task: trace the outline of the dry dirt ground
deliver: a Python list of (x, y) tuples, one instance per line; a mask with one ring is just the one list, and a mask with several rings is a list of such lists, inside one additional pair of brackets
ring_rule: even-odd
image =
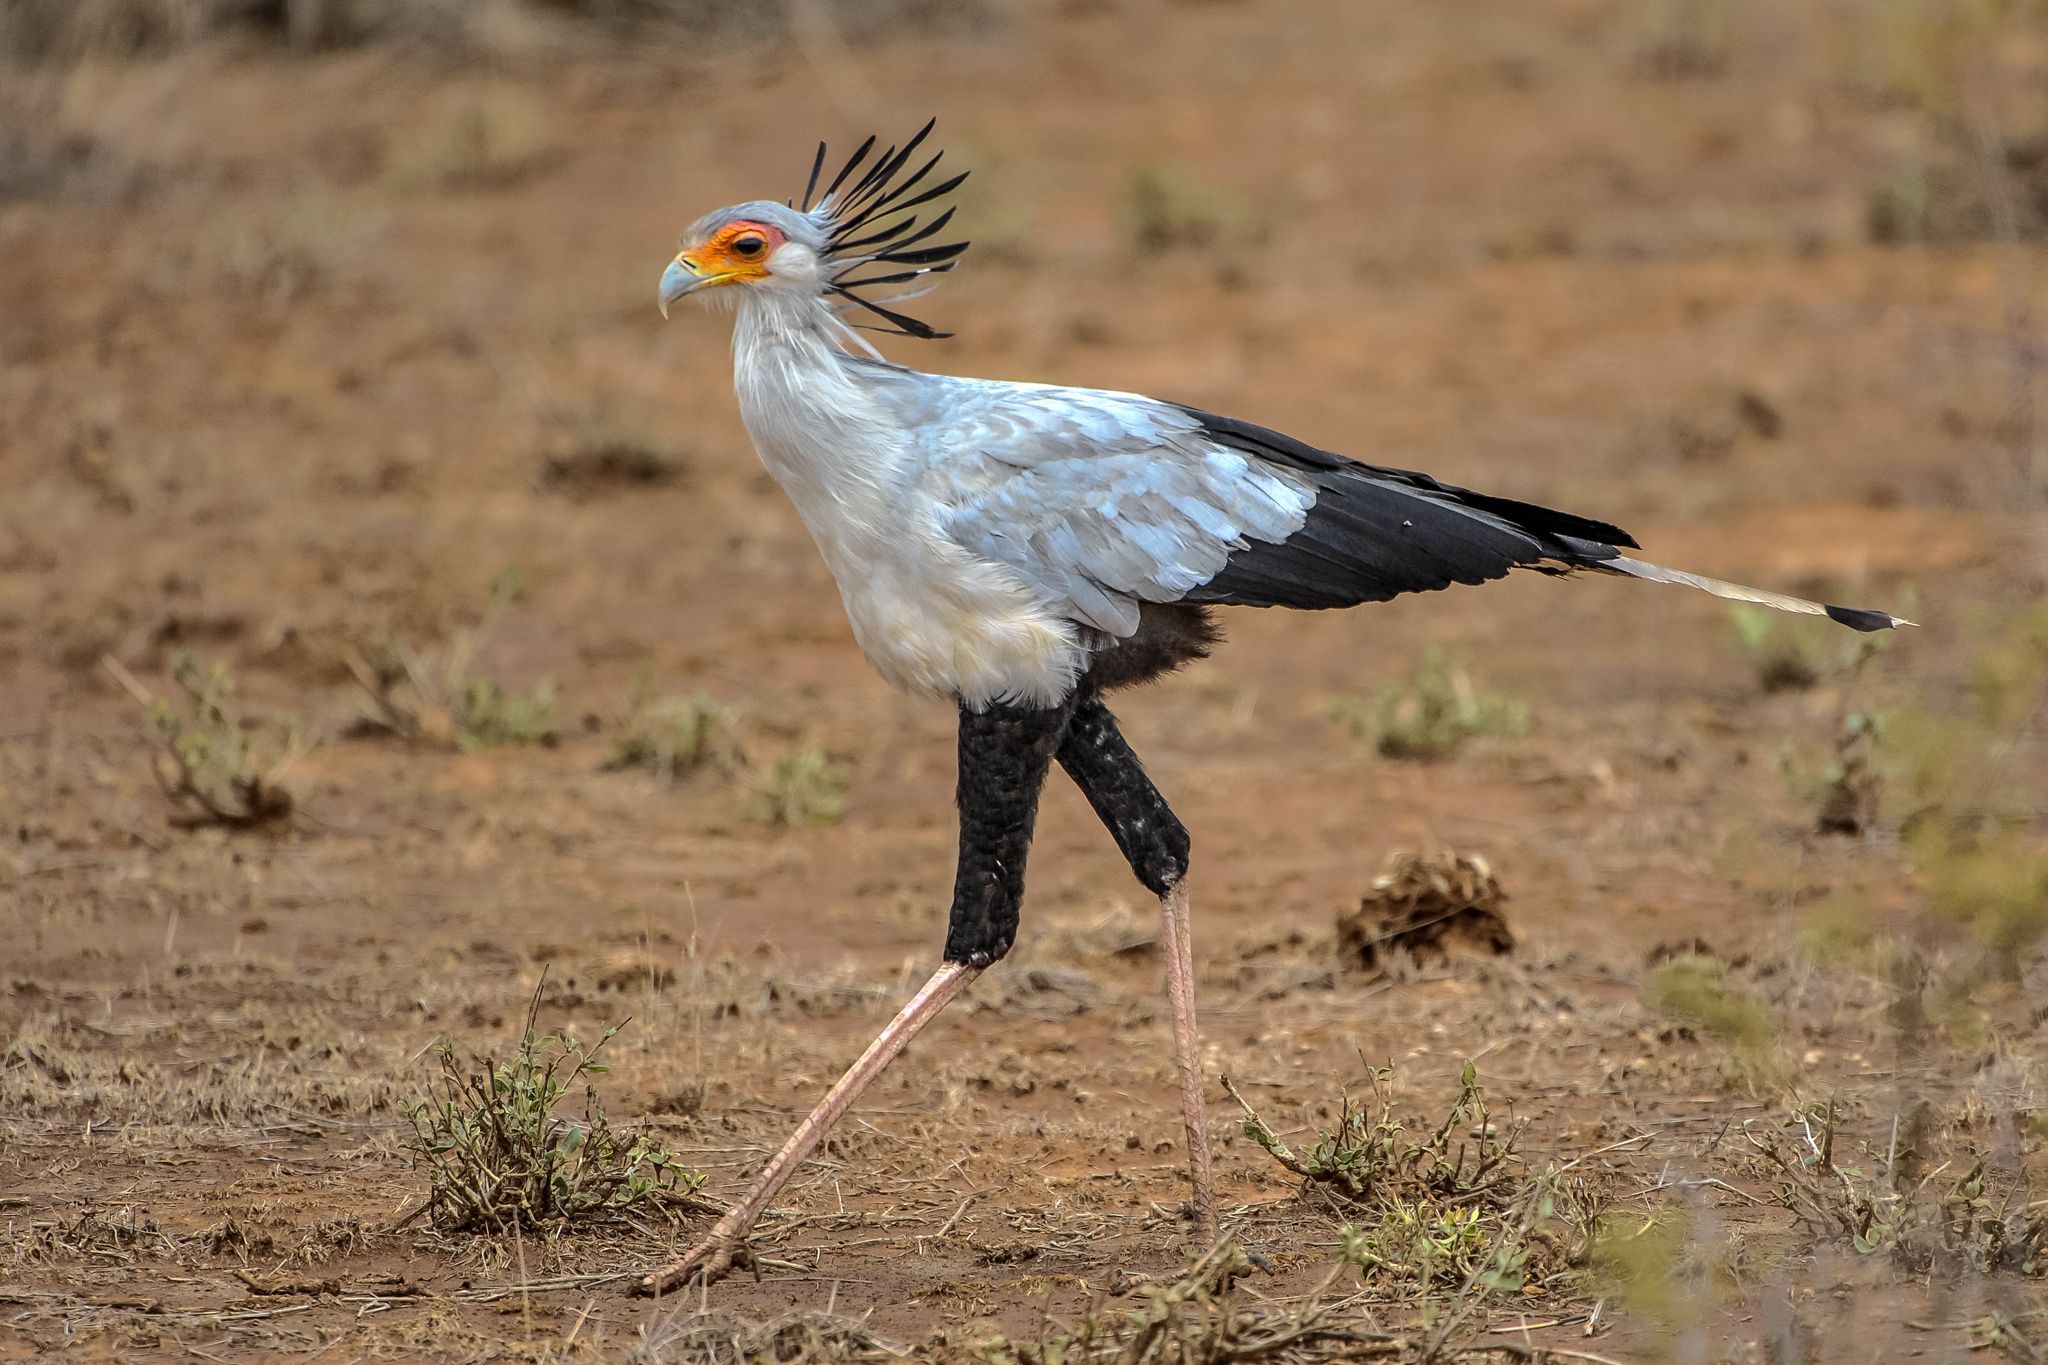
[[(1271, 423), (1338, 450), (1618, 521), (1665, 563), (1902, 610), (1927, 623), (1856, 674), (1766, 693), (1717, 602), (1636, 584), (1530, 578), (1338, 615), (1232, 613), (1216, 659), (1121, 704), (1131, 737), (1195, 834), (1196, 939), (1213, 1119), (1229, 1221), (1268, 1265), (1233, 1292), (1281, 1308), (1325, 1281), (1344, 1220), (1243, 1135), (1223, 1075), (1291, 1142), (1312, 1142), (1378, 1065), (1425, 1126), (1473, 1059), (1491, 1103), (1526, 1118), (1530, 1163), (1581, 1160), (1613, 1201), (1595, 1254), (1544, 1286), (1458, 1300), (1457, 1350), (1548, 1344), (1611, 1360), (2040, 1359), (2040, 1297), (2026, 1271), (1861, 1252), (1784, 1208), (1753, 1135), (1796, 1150), (1830, 1103), (1866, 1177), (1906, 1123), (1936, 1192), (1979, 1152), (2021, 1218), (2040, 1102), (2035, 949), (1920, 1006), (1975, 959), (1968, 929), (1938, 916), (1889, 816), (1860, 836), (1816, 834), (1814, 801), (1784, 769), (1822, 762), (1845, 713), (1891, 698), (1945, 706), (2002, 618), (2042, 590), (2040, 511), (2009, 467), (2040, 365), (2048, 260), (2031, 240), (1872, 241), (1871, 199), (1940, 146), (1925, 106), (1883, 82), (1917, 50), (1853, 4), (1091, 2), (1017, 8), (947, 33), (697, 46), (683, 32), (621, 45), (288, 54), (244, 42), (43, 70), (44, 116), (75, 137), (0, 207), (0, 1354), (88, 1359), (607, 1359), (674, 1341), (676, 1308), (626, 1297), (622, 1277), (688, 1243), (706, 1216), (657, 1208), (593, 1229), (477, 1239), (406, 1220), (427, 1190), (403, 1145), (437, 1045), (505, 1054), (544, 966), (540, 1025), (589, 1037), (627, 1016), (599, 1092), (729, 1196), (936, 959), (952, 858), (950, 711), (889, 693), (858, 657), (827, 574), (736, 420), (722, 318), (655, 316), (653, 288), (679, 227), (711, 206), (797, 191), (811, 145), (941, 117), (976, 250), (925, 310), (955, 341), (890, 344), (893, 358), (944, 370), (1145, 390)], [(1151, 908), (1070, 786), (1053, 779), (1019, 949), (890, 1072), (763, 1225), (765, 1266), (689, 1303), (748, 1322), (829, 1309), (897, 1347), (938, 1354), (1145, 1306), (1144, 1278), (1184, 1269), (1178, 1125)], [(247, 831), (173, 821), (138, 691), (166, 698), (180, 650), (229, 666), (259, 747), (299, 729), (291, 817)], [(1347, 972), (1332, 930), (1393, 852), (1447, 848), (1483, 855), (1508, 889), (1513, 953)], [(396, 640), (516, 690), (554, 686), (555, 741), (461, 750), (376, 732), (347, 661)], [(1430, 763), (1389, 761), (1332, 719), (1332, 701), (1404, 677), (1433, 645), (1530, 708), (1531, 725)], [(635, 683), (735, 705), (745, 766), (679, 777), (607, 769)], [(815, 746), (849, 775), (838, 823), (775, 829), (748, 813), (774, 763)], [(1967, 101), (2020, 132), (2040, 117), (2038, 50), (2018, 38)], [(1324, 1292), (1392, 1333), (1453, 1309), (1351, 1269)], [(1735, 1023), (1647, 989), (1672, 951), (1725, 965)], [(2032, 758), (1983, 776), (2034, 801)], [(1814, 948), (1848, 916), (1854, 952)]]

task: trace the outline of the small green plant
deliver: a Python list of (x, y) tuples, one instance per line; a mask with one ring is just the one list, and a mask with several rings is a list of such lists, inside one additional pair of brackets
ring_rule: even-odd
[(1471, 738), (1482, 736), (1514, 736), (1526, 733), (1531, 722), (1527, 702), (1482, 690), (1464, 667), (1436, 649), (1428, 650), (1409, 679), (1386, 682), (1370, 699), (1342, 695), (1331, 702), (1331, 718), (1360, 738), (1372, 740), (1381, 756), (1396, 759), (1434, 760), (1450, 754)]
[(1865, 230), (1870, 242), (1891, 246), (1934, 240), (1945, 236), (1947, 197), (1956, 193), (1952, 175), (1935, 176), (1920, 156), (1899, 156), (1888, 173), (1866, 191), (1864, 211)]
[(1693, 1238), (1690, 1223), (1682, 1209), (1665, 1208), (1642, 1218), (1608, 1219), (1598, 1228), (1589, 1256), (1597, 1286), (1630, 1309), (1670, 1325), (1696, 1304), (1697, 1296), (1690, 1293), (1682, 1274)]
[(2009, 736), (2027, 728), (2048, 701), (2048, 603), (2041, 603), (1994, 624), (1973, 650), (1969, 671), (1969, 701), (1983, 725)]
[(663, 784), (700, 769), (730, 775), (742, 766), (736, 708), (716, 701), (701, 690), (686, 697), (656, 696), (649, 679), (638, 679), (612, 753), (605, 766), (609, 770), (640, 768), (652, 771)]
[(397, 160), (396, 179), (403, 185), (434, 185), (455, 191), (480, 191), (511, 187), (532, 173), (546, 158), (545, 120), (539, 106), (504, 91), (486, 91), (456, 103), (428, 120), (416, 143)]
[(1749, 662), (1762, 691), (1801, 690), (1854, 673), (1891, 646), (1891, 633), (1850, 633), (1833, 626), (1750, 605), (1733, 603), (1729, 609), (1735, 649)]
[(1755, 606), (1731, 605), (1727, 610), (1734, 629), (1734, 642), (1738, 651), (1750, 662), (1759, 686), (1766, 692), (1808, 688), (1819, 682), (1823, 674), (1822, 645), (1818, 627), (1799, 628), (1783, 620), (1779, 614)]
[(1817, 832), (1854, 835), (1867, 834), (1878, 826), (1884, 782), (1879, 750), (1883, 730), (1878, 716), (1852, 711), (1839, 724), (1828, 762), (1807, 793), (1818, 805)]
[(1633, 43), (1636, 66), (1647, 74), (1666, 79), (1705, 78), (1721, 74), (1727, 67), (1732, 46), (1733, 0), (1650, 0), (1637, 15)]
[[(1390, 1095), (1392, 1068), (1375, 1068), (1370, 1075), (1374, 1101), (1364, 1108), (1343, 1096), (1337, 1130), (1321, 1135), (1315, 1147), (1300, 1155), (1282, 1143), (1234, 1089), (1226, 1087), (1244, 1110), (1243, 1132), (1287, 1169), (1308, 1182), (1332, 1186), (1345, 1197), (1363, 1201), (1384, 1190), (1409, 1191), (1430, 1197), (1465, 1202), (1484, 1199), (1508, 1182), (1520, 1160), (1514, 1149), (1527, 1124), (1518, 1119), (1496, 1132), (1472, 1063), (1467, 1061), (1461, 1072), (1459, 1094), (1441, 1121), (1425, 1135), (1411, 1136)], [(1476, 1141), (1466, 1142), (1466, 1130), (1477, 1132)]]
[(108, 666), (131, 692), (147, 704), (151, 723), (162, 746), (151, 768), (181, 823), (252, 827), (283, 819), (293, 811), (293, 796), (283, 784), (284, 774), (305, 751), (296, 728), (290, 726), (281, 753), (260, 761), (241, 717), (233, 704), (235, 678), (225, 665), (203, 662), (190, 653), (180, 652), (172, 659), (172, 678), (180, 694), (178, 701), (152, 699), (109, 658)]
[(1726, 1049), (1740, 1076), (1750, 1079), (1771, 1067), (1772, 1051), (1779, 1034), (1777, 1022), (1765, 1004), (1731, 977), (1726, 964), (1717, 958), (1690, 954), (1670, 958), (1651, 969), (1642, 983), (1643, 996), (1655, 1012)]
[[(1495, 1121), (1471, 1063), (1461, 1069), (1458, 1095), (1440, 1122), (1424, 1130), (1411, 1129), (1389, 1096), (1393, 1073), (1384, 1067), (1371, 1072), (1372, 1100), (1362, 1106), (1343, 1096), (1337, 1126), (1304, 1152), (1284, 1144), (1227, 1080), (1223, 1086), (1244, 1112), (1242, 1131), (1287, 1170), (1332, 1197), (1341, 1213), (1357, 1217), (1340, 1227), (1341, 1259), (1377, 1282), (1417, 1285), (1425, 1292), (1450, 1283), (1464, 1293), (1513, 1292), (1585, 1260), (1605, 1199), (1590, 1181), (1566, 1168), (1531, 1173), (1516, 1148), (1527, 1127), (1526, 1120)], [(1536, 1236), (1540, 1229), (1562, 1223), (1565, 1235)]]
[(1775, 1197), (1816, 1235), (1843, 1241), (1865, 1256), (1884, 1256), (1916, 1275), (1937, 1269), (1978, 1274), (2004, 1270), (2035, 1277), (2048, 1273), (2048, 1207), (2028, 1199), (2023, 1177), (1999, 1178), (1989, 1170), (1983, 1153), (1976, 1153), (1959, 1173), (1949, 1161), (1921, 1175), (1914, 1134), (1900, 1132), (1902, 1126), (1919, 1126), (1921, 1116), (1897, 1120), (1884, 1150), (1864, 1152), (1870, 1168), (1839, 1159), (1836, 1108), (1831, 1104), (1798, 1116), (1799, 1137), (1792, 1142), (1751, 1122), (1743, 1126), (1743, 1137), (1783, 1175)]
[(1378, 1211), (1363, 1229), (1349, 1223), (1340, 1228), (1340, 1259), (1356, 1266), (1368, 1275), (1413, 1279), (1425, 1287), (1447, 1280), (1458, 1284), (1491, 1265), (1498, 1248), (1479, 1207), (1428, 1208), (1395, 1201)]
[(458, 631), (432, 655), (399, 641), (389, 641), (369, 651), (351, 654), (345, 659), (370, 703), (367, 724), (416, 742), (453, 747), (465, 752), (506, 745), (553, 743), (555, 686), (546, 679), (527, 691), (512, 690), (472, 671), (476, 652), (504, 609), (524, 598), (527, 589), (524, 573), (515, 565), (492, 579), (483, 616), (475, 626)]
[(1902, 848), (1934, 915), (1972, 930), (1983, 952), (1970, 976), (2018, 980), (2027, 955), (2048, 931), (2048, 845), (2038, 821), (2044, 801), (2041, 754), (2048, 711), (2048, 607), (2036, 606), (1987, 621), (1970, 657), (1967, 690), (1944, 695), (1940, 709), (1904, 704), (1886, 712), (1878, 759), (1898, 811)]
[[(489, 1058), (466, 1068), (445, 1042), (439, 1051), (439, 1073), (428, 1094), (406, 1109), (412, 1128), (404, 1143), (428, 1173), (429, 1195), (421, 1210), (439, 1231), (493, 1234), (608, 1218), (630, 1209), (685, 1199), (703, 1183), (704, 1176), (684, 1169), (670, 1152), (642, 1132), (620, 1132), (609, 1121), (593, 1080), (608, 1070), (597, 1055), (625, 1024), (613, 1025), (588, 1049), (568, 1036), (534, 1034), (540, 991), (536, 990), (519, 1043), (508, 1062)], [(561, 1116), (556, 1109), (579, 1084), (585, 1093), (582, 1119)]]
[(366, 257), (382, 227), (382, 219), (328, 192), (311, 190), (298, 193), (266, 213), (225, 219), (210, 224), (200, 235), (201, 258), (225, 281), (246, 293), (287, 302), (299, 300), (348, 273), (351, 268)]
[(1145, 164), (1132, 170), (1124, 187), (1127, 228), (1133, 245), (1147, 251), (1208, 247), (1249, 232), (1244, 206), (1200, 183), (1181, 167), (1165, 164)]
[(528, 692), (507, 690), (493, 680), (473, 678), (464, 682), (451, 710), (452, 736), (457, 747), (465, 752), (506, 745), (543, 743), (553, 739), (554, 684), (545, 680)]
[(760, 823), (777, 827), (800, 827), (830, 825), (842, 818), (846, 807), (846, 775), (843, 767), (832, 762), (819, 748), (808, 747), (791, 756), (777, 760), (755, 781), (750, 816)]

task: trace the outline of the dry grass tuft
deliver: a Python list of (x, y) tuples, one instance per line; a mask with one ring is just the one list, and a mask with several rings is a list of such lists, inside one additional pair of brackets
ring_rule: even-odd
[(1395, 853), (1355, 910), (1339, 913), (1336, 926), (1339, 955), (1347, 963), (1372, 972), (1380, 967), (1382, 953), (1390, 950), (1420, 958), (1444, 958), (1452, 947), (1466, 947), (1495, 956), (1511, 951), (1516, 941), (1501, 908), (1507, 898), (1490, 866), (1481, 857), (1448, 851), (1432, 854)]
[(199, 237), (195, 264), (210, 272), (213, 280), (247, 297), (281, 303), (298, 302), (324, 288), (359, 277), (366, 263), (375, 260), (374, 243), (383, 229), (383, 214), (329, 191), (307, 189), (257, 211), (225, 215), (210, 222)]
[(1209, 1251), (1179, 1280), (1146, 1288), (1141, 1306), (1116, 1312), (1098, 1309), (1071, 1325), (1047, 1323), (1032, 1340), (1001, 1335), (965, 1342), (947, 1341), (919, 1358), (993, 1365), (1309, 1365), (1367, 1361), (1397, 1362), (1514, 1361), (1529, 1365), (1560, 1365), (1565, 1361), (1604, 1362), (1606, 1358), (1582, 1351), (1556, 1350), (1519, 1342), (1450, 1341), (1448, 1320), (1410, 1334), (1384, 1330), (1351, 1299), (1330, 1292), (1344, 1271), (1342, 1264), (1301, 1299), (1277, 1300), (1236, 1292), (1237, 1282), (1254, 1270), (1253, 1262), (1230, 1240)]
[(575, 442), (544, 456), (539, 483), (542, 490), (580, 501), (677, 485), (686, 479), (689, 463), (679, 452), (650, 440), (614, 430), (598, 430), (581, 433)]
[[(613, 1025), (588, 1049), (568, 1036), (534, 1035), (540, 993), (537, 988), (521, 1038), (509, 1062), (485, 1059), (479, 1068), (464, 1069), (447, 1043), (440, 1049), (438, 1086), (407, 1110), (414, 1130), (405, 1143), (429, 1174), (430, 1194), (422, 1209), (438, 1231), (495, 1234), (607, 1218), (637, 1207), (687, 1200), (705, 1177), (683, 1169), (666, 1149), (639, 1131), (622, 1133), (612, 1127), (592, 1080), (609, 1069), (596, 1056), (624, 1025)], [(581, 1122), (557, 1115), (556, 1109), (578, 1083), (584, 1086), (585, 1108)]]
[[(398, 1098), (400, 1075), (376, 1059), (298, 1043), (299, 1035), (330, 1029), (331, 1023), (320, 1015), (300, 1014), (285, 1028), (259, 1023), (217, 1040), (211, 1055), (198, 1062), (152, 1060), (167, 1047), (208, 1036), (189, 1023), (116, 1031), (71, 1018), (35, 1014), (24, 1020), (0, 1054), (0, 1110), (8, 1119), (71, 1126), (85, 1119), (97, 1127), (160, 1128), (195, 1125), (211, 1128), (262, 1126), (313, 1128), (330, 1117), (389, 1113)], [(247, 990), (253, 978), (242, 976), (218, 983)], [(210, 974), (195, 970), (190, 979), (211, 983)]]
[(466, 660), (454, 649), (438, 664), (410, 646), (394, 644), (368, 655), (351, 656), (349, 664), (373, 707), (368, 722), (414, 742), (453, 747), (467, 753), (502, 745), (550, 743), (555, 739), (553, 685), (545, 681), (526, 691), (507, 689), (493, 679), (466, 675)]
[(9, 1249), (5, 1260), (15, 1266), (45, 1265), (82, 1257), (103, 1264), (131, 1266), (139, 1259), (163, 1257), (175, 1252), (175, 1241), (150, 1217), (146, 1209), (131, 1203), (109, 1203), (86, 1208), (68, 1218), (31, 1220)]
[(428, 120), (414, 144), (399, 156), (394, 175), (401, 184), (432, 186), (451, 191), (481, 192), (507, 189), (532, 175), (551, 160), (547, 122), (541, 106), (503, 90), (486, 89), (450, 105)]
[(232, 37), (305, 52), (377, 44), (454, 54), (499, 49), (573, 49), (604, 40), (681, 33), (700, 43), (784, 37), (808, 23), (827, 22), (833, 35), (854, 40), (905, 28), (925, 32), (986, 28), (1001, 17), (992, 0), (841, 0), (822, 21), (729, 0), (9, 0), (0, 7), (0, 56), (32, 60), (67, 60), (90, 54), (130, 56)]
[(1146, 1303), (1132, 1311), (1090, 1313), (1072, 1327), (1045, 1327), (1035, 1340), (1021, 1341), (1005, 1336), (988, 1337), (960, 1356), (994, 1365), (1079, 1365), (1083, 1362), (1128, 1363), (1213, 1362), (1217, 1365), (1256, 1361), (1295, 1365), (1388, 1357), (1399, 1338), (1339, 1319), (1330, 1300), (1320, 1291), (1302, 1305), (1282, 1306), (1246, 1301), (1230, 1293), (1234, 1282), (1253, 1268), (1236, 1243), (1227, 1240), (1202, 1258), (1183, 1279), (1146, 1290)]
[(1668, 80), (1709, 78), (1724, 74), (1730, 62), (1735, 17), (1732, 0), (1653, 0), (1636, 12), (1632, 43), (1635, 66), (1647, 75)]

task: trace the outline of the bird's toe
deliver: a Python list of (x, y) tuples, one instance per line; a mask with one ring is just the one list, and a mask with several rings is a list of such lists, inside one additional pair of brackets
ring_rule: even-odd
[(658, 1296), (692, 1284), (706, 1285), (717, 1282), (735, 1268), (754, 1268), (754, 1259), (750, 1248), (742, 1241), (714, 1237), (701, 1243), (671, 1265), (643, 1276), (633, 1284), (634, 1293), (644, 1296)]

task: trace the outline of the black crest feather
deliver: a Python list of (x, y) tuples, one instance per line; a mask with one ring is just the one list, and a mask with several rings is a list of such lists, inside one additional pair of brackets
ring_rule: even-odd
[[(827, 287), (835, 297), (880, 319), (886, 326), (864, 325), (870, 329), (924, 339), (950, 336), (917, 319), (883, 305), (897, 300), (868, 298), (859, 291), (904, 285), (951, 270), (970, 243), (963, 241), (921, 246), (947, 226), (955, 211), (949, 206), (926, 222), (913, 211), (953, 192), (968, 178), (965, 171), (928, 184), (944, 153), (936, 152), (905, 173), (937, 124), (934, 117), (899, 148), (892, 144), (870, 160), (878, 139), (872, 135), (860, 144), (819, 196), (814, 197), (827, 157), (826, 143), (820, 142), (799, 207), (805, 212), (823, 216), (829, 225), (828, 253), (836, 269)], [(862, 267), (878, 263), (911, 268), (862, 276), (857, 273)]]

